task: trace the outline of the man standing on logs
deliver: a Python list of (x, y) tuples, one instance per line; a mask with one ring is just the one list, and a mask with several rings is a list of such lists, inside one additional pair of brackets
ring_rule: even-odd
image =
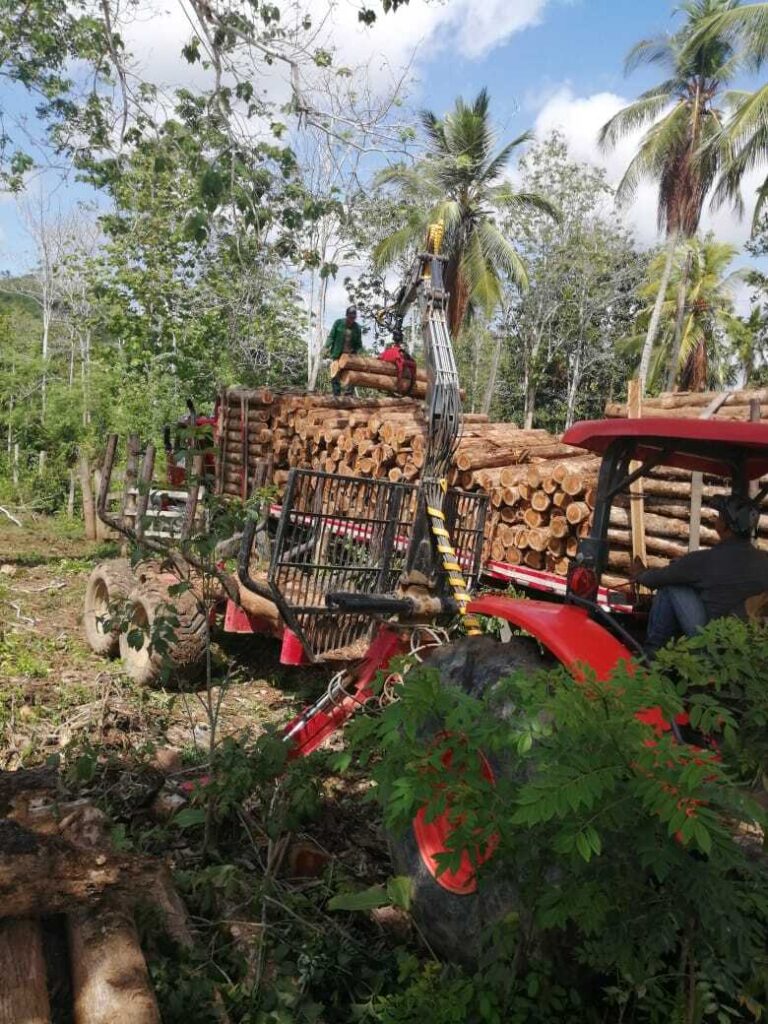
[(658, 591), (653, 600), (649, 617), (645, 651), (651, 658), (672, 639), (684, 635), (691, 636), (710, 621), (730, 615), (744, 616), (746, 600), (768, 590), (768, 553), (755, 548), (752, 543), (759, 517), (758, 509), (748, 500), (734, 496), (717, 496), (711, 503), (719, 514), (715, 527), (720, 541), (710, 549), (691, 552), (662, 569), (646, 569), (640, 563), (634, 567), (633, 578), (637, 583)]
[[(345, 318), (340, 318), (335, 321), (329, 333), (324, 350), (324, 355), (334, 360), (338, 360), (343, 354), (357, 354), (362, 348), (362, 332), (357, 320), (357, 308), (352, 305), (347, 308)], [(342, 393), (341, 383), (337, 377), (332, 377), (331, 382), (333, 396), (340, 397)], [(353, 394), (353, 386), (345, 388), (344, 394), (349, 395)]]

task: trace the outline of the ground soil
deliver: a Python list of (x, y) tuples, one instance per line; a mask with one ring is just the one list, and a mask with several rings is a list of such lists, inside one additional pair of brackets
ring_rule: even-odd
[[(14, 768), (38, 761), (42, 752), (56, 753), (84, 733), (113, 747), (150, 741), (179, 748), (207, 746), (207, 715), (197, 695), (146, 691), (140, 693), (122, 673), (119, 660), (108, 661), (90, 652), (82, 631), (82, 605), (88, 575), (100, 559), (116, 555), (114, 546), (86, 542), (77, 526), (41, 518), (25, 520), (21, 528), (0, 517), (0, 674), (3, 684), (0, 696), (0, 768)], [(235, 676), (228, 684), (221, 704), (220, 735), (257, 733), (265, 723), (287, 720), (324, 684), (323, 673), (280, 669), (278, 643), (263, 639), (219, 636), (221, 661), (234, 658)]]
[[(141, 689), (122, 673), (120, 663), (97, 656), (87, 646), (82, 627), (82, 608), (87, 578), (96, 563), (119, 553), (115, 544), (85, 542), (81, 524), (42, 517), (24, 517), (21, 528), (0, 516), (0, 770), (10, 771), (53, 763), (65, 770), (88, 745), (100, 759), (112, 757), (124, 762), (148, 746), (172, 755), (185, 771), (207, 758), (209, 742), (208, 719), (200, 694)], [(255, 739), (266, 725), (283, 725), (326, 687), (330, 669), (287, 669), (279, 665), (278, 641), (218, 634), (216, 642), (216, 670), (220, 679), (230, 672), (221, 702), (217, 736)], [(361, 879), (381, 879), (388, 871), (386, 849), (377, 817), (361, 797), (369, 783), (363, 776), (325, 777), (323, 809), (310, 838), (333, 856), (343, 857), (350, 872)]]

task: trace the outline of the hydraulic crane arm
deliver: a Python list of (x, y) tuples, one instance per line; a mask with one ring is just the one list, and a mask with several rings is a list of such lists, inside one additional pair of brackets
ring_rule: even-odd
[(417, 509), (417, 518), (408, 554), (406, 578), (432, 581), (438, 566), (442, 568), (453, 595), (453, 600), (464, 620), (468, 633), (480, 632), (479, 627), (466, 610), (470, 599), (451, 536), (448, 530), (443, 509), (449, 469), (461, 435), (462, 415), (458, 373), (447, 321), (448, 295), (444, 280), (446, 258), (440, 254), (444, 231), (442, 223), (429, 228), (425, 251), (417, 255), (394, 304), (381, 318), (391, 330), (402, 330), (402, 323), (410, 307), (418, 301), (428, 380), (426, 399), (427, 441)]
[(443, 236), (443, 224), (431, 225), (428, 233), (426, 249), (416, 257), (392, 307), (385, 311), (383, 319), (391, 330), (402, 329), (402, 323), (412, 305), (418, 302), (428, 381), (426, 402), (427, 436), (423, 481), (441, 482), (445, 479), (461, 435), (461, 404), (458, 374), (447, 322), (448, 293), (445, 288), (444, 272), (447, 259), (439, 253)]

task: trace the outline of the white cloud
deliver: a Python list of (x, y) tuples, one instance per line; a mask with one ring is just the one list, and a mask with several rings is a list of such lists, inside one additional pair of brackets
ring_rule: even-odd
[[(340, 0), (333, 8), (331, 15), (334, 27), (334, 42), (346, 60), (381, 56), (390, 63), (403, 63), (417, 46), (430, 46), (430, 56), (437, 50), (447, 50), (470, 59), (476, 59), (507, 42), (513, 34), (539, 23), (548, 0), (462, 0), (446, 0), (439, 2), (415, 0), (392, 15), (380, 16), (373, 27), (366, 29), (357, 18), (358, 5), (351, 0)], [(328, 9), (327, 0), (315, 0), (315, 8)]]
[[(317, 33), (312, 45), (335, 50), (339, 61), (351, 66), (368, 65), (375, 81), (378, 73), (402, 68), (438, 52), (451, 54), (475, 60), (507, 42), (513, 34), (539, 23), (549, 0), (413, 0), (393, 14), (380, 14), (372, 28), (359, 22), (360, 0), (301, 0), (286, 20), (300, 24), (305, 12), (310, 14)], [(149, 0), (141, 6), (142, 13), (122, 27), (128, 46), (146, 76), (164, 86), (198, 83), (211, 76), (198, 65), (189, 66), (180, 55), (181, 46), (192, 36), (192, 27), (183, 0)], [(259, 89), (270, 86), (279, 69), (274, 66), (254, 85)]]
[[(601, 92), (578, 97), (568, 85), (563, 85), (556, 93), (548, 98), (541, 108), (535, 123), (536, 133), (541, 137), (557, 127), (564, 135), (574, 158), (604, 168), (612, 185), (617, 185), (637, 149), (642, 132), (638, 132), (624, 139), (609, 153), (602, 152), (598, 145), (598, 133), (602, 125), (629, 102), (629, 98), (608, 92)], [(703, 231), (713, 230), (719, 239), (741, 246), (749, 239), (751, 219), (756, 189), (764, 175), (758, 170), (747, 177), (743, 191), (747, 212), (742, 220), (728, 207), (714, 212), (706, 206), (701, 225)], [(651, 183), (640, 185), (635, 201), (626, 212), (626, 220), (633, 228), (641, 244), (651, 245), (659, 241), (657, 225), (657, 190)]]

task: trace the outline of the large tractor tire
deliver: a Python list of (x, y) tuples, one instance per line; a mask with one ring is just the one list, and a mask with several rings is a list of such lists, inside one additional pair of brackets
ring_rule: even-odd
[(86, 639), (91, 649), (97, 654), (114, 658), (119, 652), (119, 629), (116, 623), (114, 628), (109, 628), (109, 620), (115, 610), (115, 606), (126, 599), (136, 584), (129, 560), (120, 558), (103, 562), (96, 566), (91, 573), (87, 583), (84, 604), (83, 623)]
[[(486, 864), (473, 891), (460, 894), (445, 887), (436, 876), (434, 865), (420, 843), (417, 818), (404, 834), (390, 838), (390, 848), (396, 873), (410, 878), (412, 886), (412, 913), (420, 929), (433, 949), (447, 959), (469, 965), (475, 964), (481, 952), (483, 939), (487, 941), (492, 927), (513, 911), (520, 912), (520, 901), (515, 881), (502, 864), (494, 871), (493, 858)], [(535, 641), (516, 637), (506, 645), (490, 637), (476, 637), (438, 648), (426, 664), (440, 671), (442, 685), (457, 687), (479, 700), (501, 679), (520, 669), (533, 672), (543, 668), (544, 662)], [(495, 760), (488, 762), (490, 770), (497, 775), (509, 769)], [(514, 713), (510, 708), (499, 707), (499, 716)], [(435, 723), (432, 734), (440, 731), (439, 723)]]
[[(188, 592), (173, 596), (169, 595), (169, 588), (179, 581), (171, 577), (159, 577), (145, 572), (142, 581), (133, 589), (128, 598), (128, 615), (119, 639), (119, 650), (125, 672), (137, 683), (148, 686), (163, 684), (170, 688), (181, 688), (198, 680), (204, 669), (207, 631), (205, 617), (192, 593)], [(138, 649), (129, 643), (129, 634), (142, 633), (143, 642)], [(159, 651), (151, 642), (157, 626), (165, 649)], [(178, 624), (164, 631), (160, 620), (166, 616), (178, 620)]]

